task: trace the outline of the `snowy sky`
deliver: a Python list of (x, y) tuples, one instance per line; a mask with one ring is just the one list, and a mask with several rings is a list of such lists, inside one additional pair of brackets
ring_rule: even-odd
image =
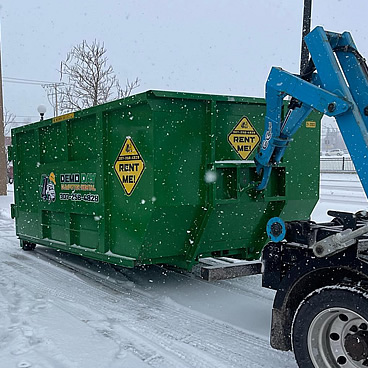
[[(298, 72), (299, 62), (303, 0), (127, 0), (123, 1), (67, 0), (60, 1), (46, 0), (0, 0), (0, 10), (2, 34), (2, 53), (3, 73), (4, 77), (32, 79), (54, 82), (59, 80), (58, 67), (70, 48), (84, 40), (91, 41), (95, 38), (105, 42), (109, 59), (121, 81), (138, 77), (142, 80), (138, 92), (152, 89), (156, 89), (253, 96), (263, 96), (265, 80), (272, 65), (281, 66), (290, 72)], [(351, 31), (362, 55), (368, 56), (368, 46), (366, 26), (368, 0), (314, 0), (312, 26), (321, 25), (330, 30), (341, 32), (345, 30)], [(41, 86), (18, 84), (6, 82), (4, 86), (5, 107), (17, 115), (17, 121), (22, 121), (25, 116), (30, 116), (37, 121), (37, 106), (44, 103), (47, 107), (46, 117), (52, 116), (52, 109)]]

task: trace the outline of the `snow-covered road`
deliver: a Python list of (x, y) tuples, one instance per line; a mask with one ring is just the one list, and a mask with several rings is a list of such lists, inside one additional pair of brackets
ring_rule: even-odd
[(340, 174), (326, 173), (321, 174), (320, 191), (320, 199), (311, 216), (312, 220), (319, 222), (331, 219), (327, 214), (327, 210), (336, 210), (356, 212), (362, 209), (367, 209), (368, 205), (367, 198), (357, 175), (355, 174), (348, 174), (344, 173)]
[[(261, 280), (259, 276), (240, 278), (234, 280), (208, 283), (186, 273), (180, 273), (157, 266), (128, 270), (39, 247), (33, 252), (22, 251), (14, 234), (14, 225), (10, 217), (9, 205), (12, 201), (12, 191), (7, 197), (0, 197), (0, 244), (1, 250), (0, 273), (0, 367), (74, 368), (81, 367), (101, 368), (180, 367), (221, 367), (266, 367), (281, 368), (296, 367), (292, 354), (279, 352), (270, 348), (268, 341), (273, 292), (261, 288)], [(321, 189), (321, 200), (313, 215), (314, 219), (324, 219), (325, 208), (357, 210), (367, 206), (366, 199), (352, 175), (336, 175), (329, 177), (324, 174)], [(350, 201), (352, 193), (356, 194), (363, 202)], [(332, 201), (331, 190), (338, 194)]]

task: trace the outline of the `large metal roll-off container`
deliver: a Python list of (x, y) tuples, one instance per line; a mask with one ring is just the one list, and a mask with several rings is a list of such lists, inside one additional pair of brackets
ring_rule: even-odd
[(318, 199), (319, 181), (319, 140), (320, 114), (312, 113), (296, 135), (292, 146), (285, 155), (282, 163), (274, 169), (267, 189), (261, 192), (254, 190), (258, 179), (253, 159), (264, 128), (265, 103), (264, 99), (156, 91), (149, 91), (128, 98), (13, 129), (10, 155), (14, 163), (14, 188), (15, 203), (12, 207), (12, 215), (16, 220), (16, 233), (25, 248), (38, 244), (128, 267), (143, 264), (168, 264), (189, 269), (202, 257), (226, 256), (249, 260), (257, 259), (266, 241), (265, 227), (269, 217), (280, 216), (285, 220), (303, 219), (309, 216)]

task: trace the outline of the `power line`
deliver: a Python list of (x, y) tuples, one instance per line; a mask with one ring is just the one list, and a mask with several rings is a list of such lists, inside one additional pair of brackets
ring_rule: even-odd
[(12, 83), (19, 84), (34, 85), (42, 85), (42, 83), (28, 82), (15, 81), (11, 80), (3, 80), (3, 82)]
[(38, 119), (31, 119), (28, 121), (12, 121), (6, 122), (5, 121), (6, 125), (10, 126), (15, 125), (20, 125), (31, 124), (29, 123), (37, 121), (39, 120), (39, 116)]
[(3, 80), (3, 82), (18, 84), (33, 85), (43, 86), (46, 85), (62, 85), (65, 83), (57, 82), (53, 82), (38, 80), (29, 79), (21, 78), (8, 77), (4, 77)]
[(3, 79), (14, 80), (14, 81), (29, 82), (41, 83), (46, 84), (51, 84), (56, 83), (58, 82), (53, 82), (40, 80), (30, 79), (23, 78), (7, 77), (3, 77)]
[(33, 117), (37, 118), (40, 116), (35, 115), (31, 116), (33, 115), (20, 116), (22, 115), (16, 115), (16, 117), (25, 118), (32, 118)]
[(58, 87), (65, 85), (65, 82), (53, 82), (40, 80), (23, 78), (11, 77), (3, 77), (3, 82), (19, 84), (31, 85), (35, 85), (40, 86), (47, 92), (47, 96), (50, 103), (54, 109), (54, 116), (58, 116)]

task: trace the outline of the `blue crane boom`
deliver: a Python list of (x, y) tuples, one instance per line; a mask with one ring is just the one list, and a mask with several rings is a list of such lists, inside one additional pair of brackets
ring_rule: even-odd
[[(267, 232), (271, 240), (264, 248), (262, 256), (263, 269), (262, 282), (264, 287), (276, 290), (272, 313), (271, 346), (281, 350), (293, 350), (299, 366), (303, 368), (336, 368), (340, 367), (359, 368), (368, 366), (368, 211), (364, 210), (353, 213), (329, 210), (327, 214), (334, 218), (329, 222), (317, 223), (309, 220), (284, 222), (279, 218), (271, 218), (267, 225)], [(311, 56), (307, 65), (300, 75), (294, 75), (279, 68), (272, 68), (266, 84), (266, 97), (267, 107), (264, 132), (255, 160), (257, 172), (262, 176), (257, 189), (262, 190), (266, 187), (273, 167), (279, 164), (295, 133), (313, 109), (335, 118), (366, 194), (368, 194), (368, 70), (364, 59), (359, 53), (349, 32), (339, 33), (327, 32), (321, 27), (317, 27), (304, 38)], [(287, 112), (283, 118), (283, 100), (288, 94), (291, 98)]]
[[(327, 32), (321, 27), (317, 27), (304, 38), (311, 55), (311, 59), (304, 74), (300, 76), (294, 75), (279, 68), (272, 68), (267, 81), (266, 90), (267, 111), (265, 121), (265, 131), (262, 138), (259, 150), (255, 158), (257, 172), (262, 174), (262, 180), (256, 189), (261, 190), (267, 186), (272, 168), (280, 162), (294, 134), (308, 115), (314, 109), (335, 118), (350, 154), (365, 191), (368, 194), (368, 77), (367, 67), (363, 58), (359, 53), (349, 32), (339, 33)], [(282, 120), (282, 112), (283, 100), (287, 95), (292, 96), (286, 116)]]

